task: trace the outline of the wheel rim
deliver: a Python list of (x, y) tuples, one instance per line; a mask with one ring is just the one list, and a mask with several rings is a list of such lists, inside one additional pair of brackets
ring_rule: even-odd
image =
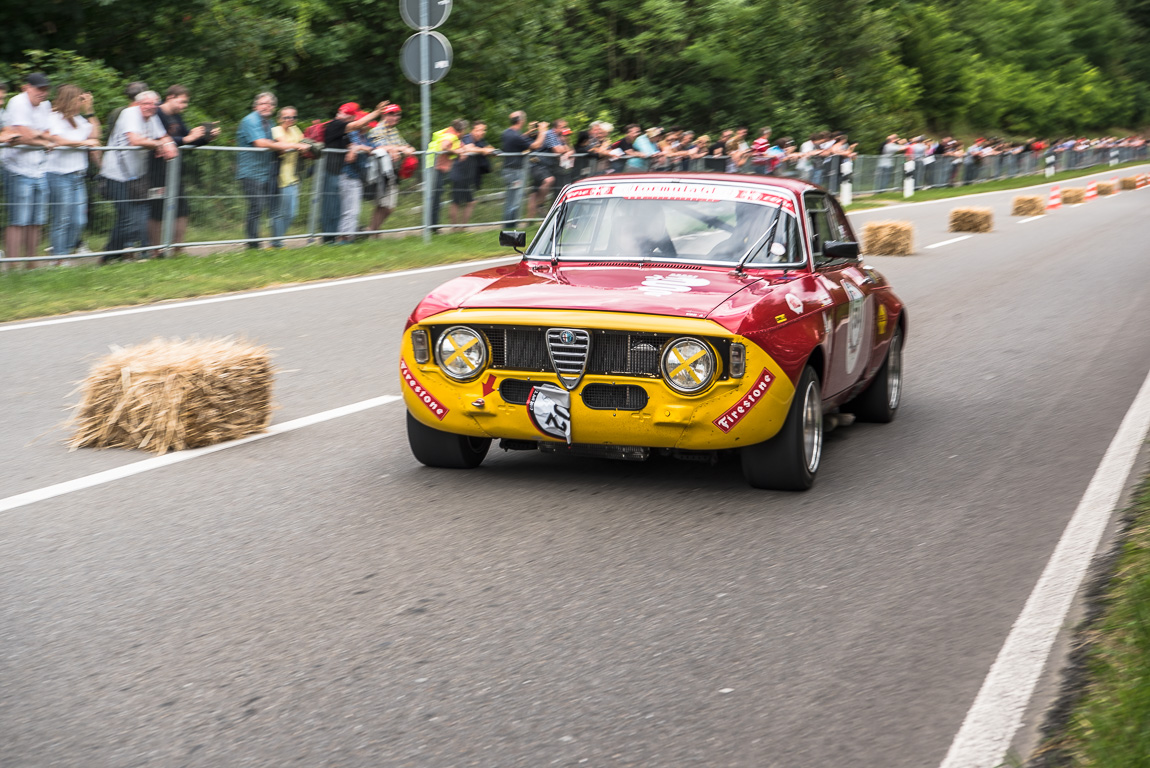
[(803, 441), (804, 455), (807, 471), (813, 474), (819, 466), (823, 437), (823, 417), (821, 400), (817, 381), (811, 381), (804, 394), (803, 413)]
[(902, 371), (901, 355), (902, 341), (901, 332), (897, 331), (892, 339), (888, 353), (887, 371), (888, 377), (888, 405), (891, 411), (897, 409), (900, 402)]

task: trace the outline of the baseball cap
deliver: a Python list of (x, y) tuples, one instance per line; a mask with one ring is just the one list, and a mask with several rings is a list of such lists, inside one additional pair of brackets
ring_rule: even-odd
[(382, 111), (384, 115), (389, 114), (401, 113), (402, 111), (401, 107), (396, 104), (387, 104)]
[(359, 113), (360, 109), (358, 103), (354, 102), (349, 102), (340, 106), (339, 111), (350, 114), (355, 114)]
[(40, 72), (35, 72), (28, 75), (26, 79), (27, 84), (37, 88), (46, 88), (50, 87), (50, 81), (44, 73)]

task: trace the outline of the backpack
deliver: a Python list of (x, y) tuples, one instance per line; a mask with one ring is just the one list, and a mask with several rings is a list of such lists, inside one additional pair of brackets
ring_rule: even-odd
[(330, 121), (312, 123), (304, 132), (304, 138), (324, 144), (324, 137), (326, 126)]

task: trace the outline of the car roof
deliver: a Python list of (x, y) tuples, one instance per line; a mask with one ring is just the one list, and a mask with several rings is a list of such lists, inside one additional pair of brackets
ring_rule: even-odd
[(678, 173), (632, 173), (599, 175), (586, 178), (572, 184), (572, 186), (580, 186), (587, 183), (618, 182), (625, 181), (629, 182), (640, 181), (650, 182), (655, 181), (723, 182), (751, 186), (768, 186), (785, 189), (798, 196), (807, 191), (826, 192), (822, 187), (803, 180), (793, 178), (746, 174), (687, 172)]

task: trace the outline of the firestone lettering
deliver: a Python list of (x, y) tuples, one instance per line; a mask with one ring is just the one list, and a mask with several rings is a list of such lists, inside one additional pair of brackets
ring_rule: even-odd
[(416, 395), (418, 400), (422, 402), (441, 422), (449, 410), (434, 398), (418, 381), (411, 372), (405, 361), (402, 358), (400, 362), (401, 372), (405, 382)]
[(724, 433), (729, 432), (757, 403), (769, 388), (773, 379), (765, 367), (759, 377), (748, 392), (744, 394), (742, 400), (712, 422)]

